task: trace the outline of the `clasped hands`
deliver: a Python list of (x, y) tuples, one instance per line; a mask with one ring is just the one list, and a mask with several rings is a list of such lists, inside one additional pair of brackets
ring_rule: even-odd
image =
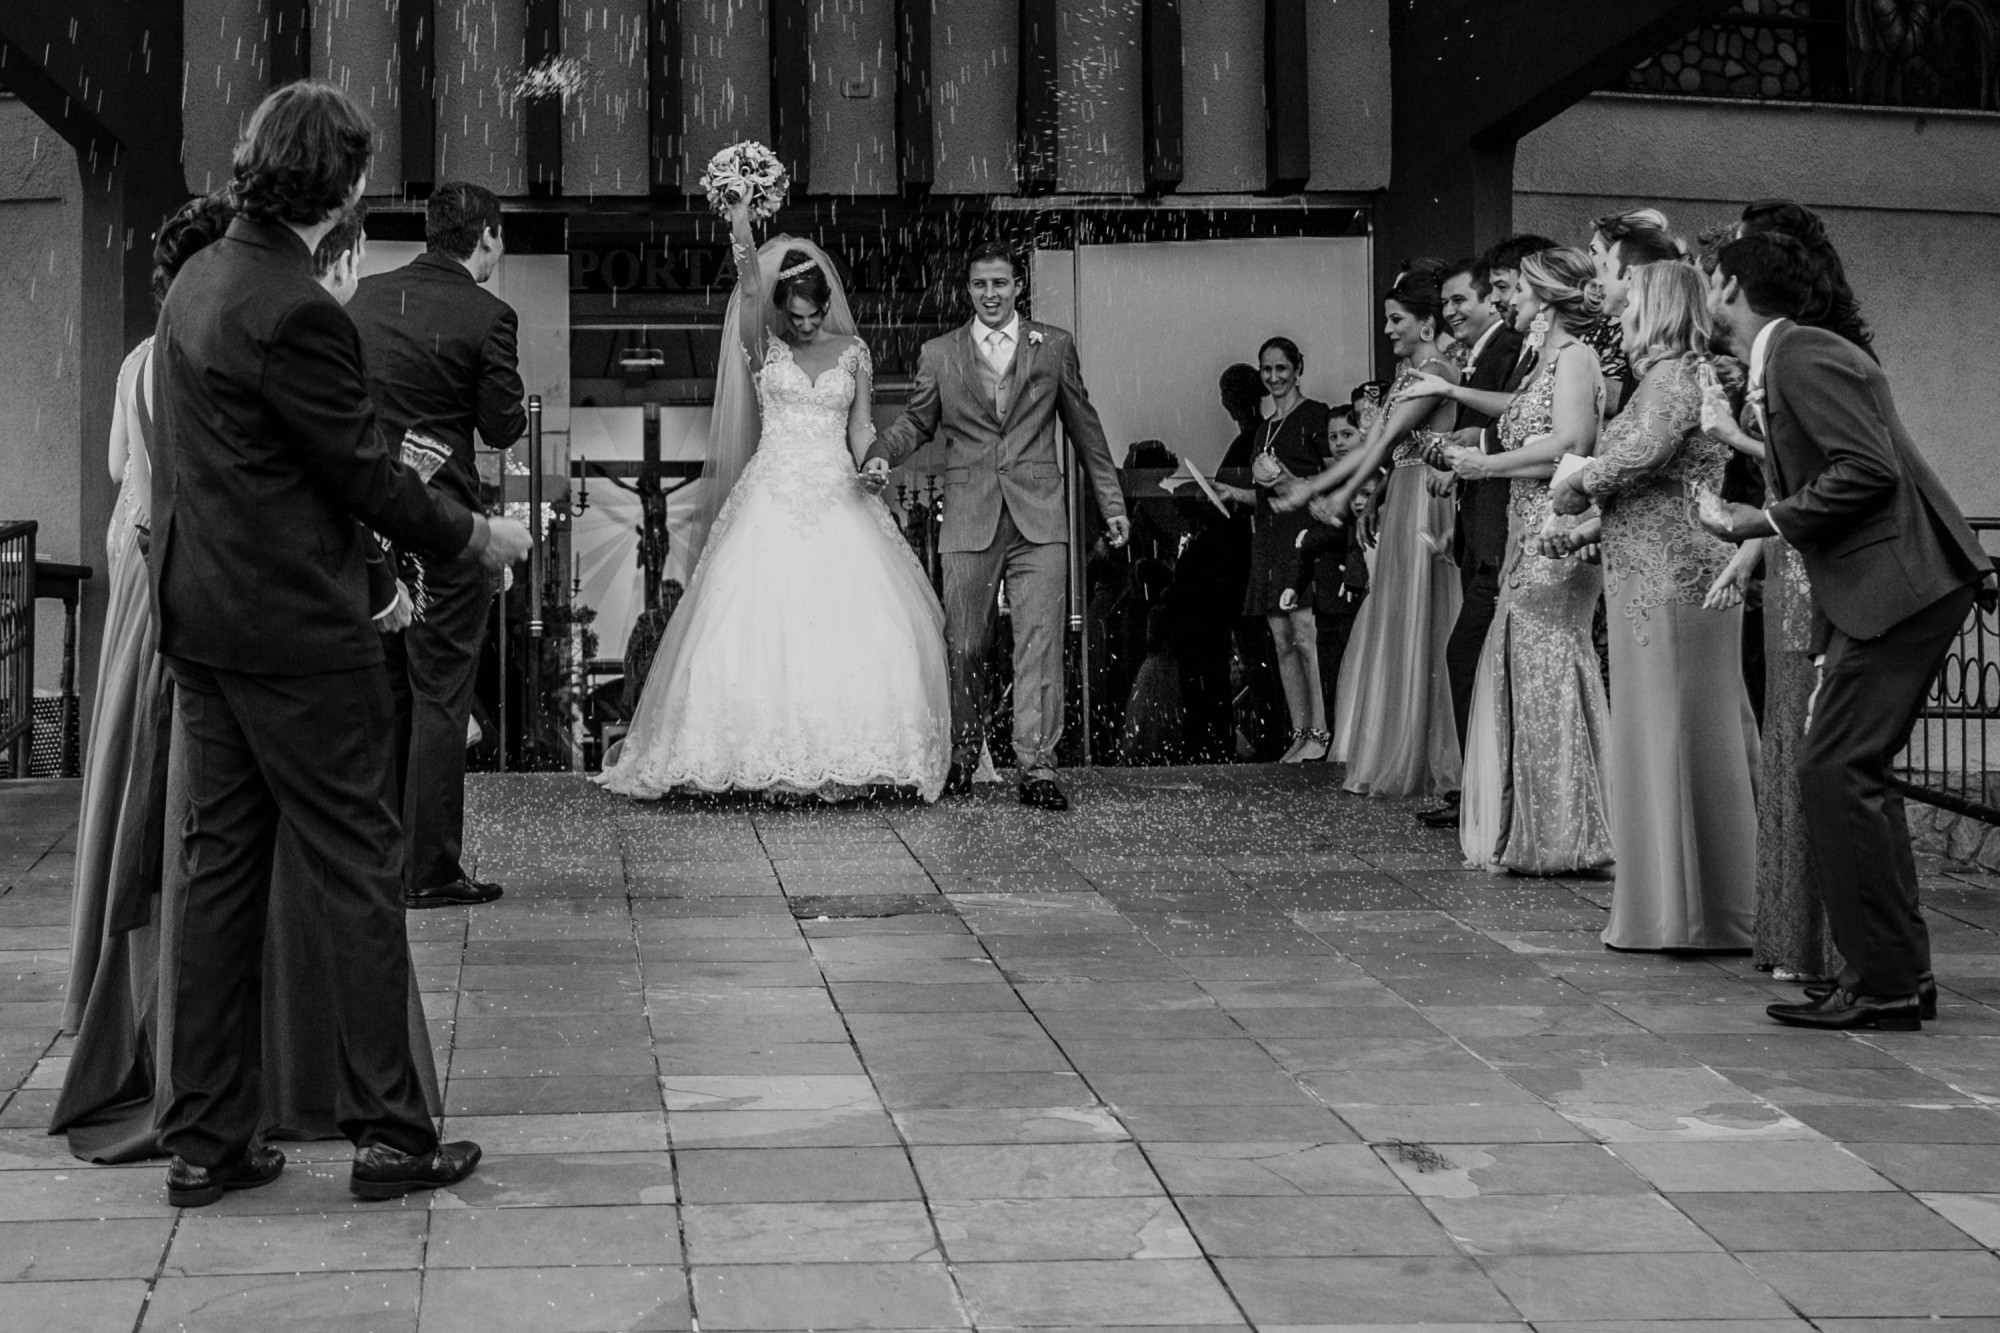
[[(886, 489), (890, 478), (891, 468), (886, 458), (876, 456), (867, 459), (857, 474), (858, 484), (871, 495), (881, 495)], [(1114, 549), (1124, 547), (1130, 539), (1130, 519), (1122, 514), (1106, 519), (1107, 541)]]

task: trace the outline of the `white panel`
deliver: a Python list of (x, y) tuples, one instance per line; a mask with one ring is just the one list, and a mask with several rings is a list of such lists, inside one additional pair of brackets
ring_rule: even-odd
[(1205, 469), (1215, 466), (1237, 431), (1218, 401), (1218, 378), (1230, 363), (1254, 363), (1259, 345), (1274, 334), (1293, 338), (1306, 359), (1303, 387), (1309, 397), (1344, 405), (1353, 386), (1369, 378), (1373, 314), (1366, 238), (1302, 238), (1080, 247), (1076, 264), (1076, 331), (1084, 376), (1116, 457), (1135, 441), (1157, 439)]

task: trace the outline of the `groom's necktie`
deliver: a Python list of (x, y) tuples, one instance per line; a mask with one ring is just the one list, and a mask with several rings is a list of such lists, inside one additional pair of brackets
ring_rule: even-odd
[(1003, 421), (1008, 410), (1008, 373), (1011, 367), (1013, 339), (1005, 330), (989, 330), (983, 332), (981, 340), (985, 356), (994, 373), (995, 381), (995, 407)]

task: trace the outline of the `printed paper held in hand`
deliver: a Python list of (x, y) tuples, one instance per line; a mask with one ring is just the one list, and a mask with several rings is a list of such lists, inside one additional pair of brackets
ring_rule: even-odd
[[(1182, 458), (1181, 462), (1182, 468), (1206, 496), (1226, 518), (1229, 514), (1228, 507), (1210, 481), (1190, 459)], [(1162, 489), (1168, 489), (1181, 483), (1182, 479), (1177, 475), (1162, 483)]]
[(1572, 453), (1565, 453), (1558, 462), (1552, 480), (1552, 486), (1559, 486), (1579, 472), (1587, 465), (1588, 461), (1585, 457)]

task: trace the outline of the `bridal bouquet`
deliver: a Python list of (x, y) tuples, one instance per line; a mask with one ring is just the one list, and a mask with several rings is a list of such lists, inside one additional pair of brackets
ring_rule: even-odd
[(714, 155), (703, 174), (700, 183), (711, 206), (725, 217), (732, 205), (740, 199), (747, 199), (752, 218), (761, 222), (775, 215), (784, 202), (789, 183), (785, 168), (773, 151), (759, 142), (745, 141), (724, 148)]

